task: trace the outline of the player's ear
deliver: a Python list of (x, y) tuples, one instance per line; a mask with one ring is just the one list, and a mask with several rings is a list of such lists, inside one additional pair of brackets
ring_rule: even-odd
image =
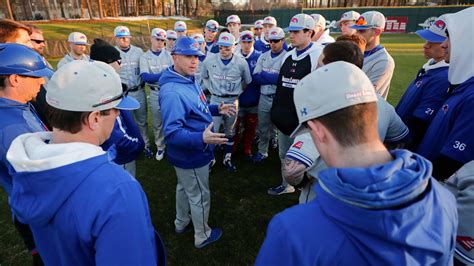
[(326, 127), (319, 121), (314, 119), (312, 120), (307, 121), (307, 126), (309, 127), (311, 136), (315, 142), (324, 143), (328, 142), (328, 134), (330, 134)]
[(375, 28), (375, 34), (376, 36), (380, 36), (382, 34), (383, 30), (378, 28)]
[(94, 131), (98, 130), (101, 126), (100, 121), (100, 111), (94, 111), (90, 113), (87, 119), (86, 126), (88, 126), (90, 130)]

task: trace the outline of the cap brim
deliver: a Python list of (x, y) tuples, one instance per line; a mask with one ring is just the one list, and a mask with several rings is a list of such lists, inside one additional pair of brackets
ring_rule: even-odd
[(303, 134), (311, 132), (310, 131), (310, 130), (302, 124), (299, 124), (297, 128), (291, 133), (290, 137), (293, 138), (297, 137), (298, 136)]
[(215, 43), (219, 46), (223, 46), (228, 47), (232, 46), (233, 44), (219, 42)]
[(305, 29), (305, 27), (291, 26), (284, 29), (285, 32), (293, 31), (297, 31)]
[(72, 42), (76, 45), (91, 45), (89, 43), (85, 42)]
[(184, 28), (178, 28), (174, 30), (177, 32), (183, 32), (187, 30)]
[(114, 36), (120, 38), (123, 37), (131, 37), (131, 35), (129, 34), (118, 34), (120, 35), (116, 35)]
[(351, 29), (360, 30), (364, 30), (374, 28), (373, 26), (369, 25), (354, 25), (350, 26)]
[(28, 73), (22, 74), (20, 74), (24, 76), (35, 77), (46, 77), (50, 78), (54, 73), (55, 72), (51, 69), (47, 67), (46, 68), (39, 70), (33, 71)]
[(135, 99), (131, 97), (125, 96), (127, 97), (122, 98), (118, 105), (117, 104), (114, 108), (122, 110), (135, 110), (140, 108), (140, 103)]
[(427, 41), (434, 43), (441, 43), (445, 41), (446, 37), (436, 34), (429, 30), (425, 29), (426, 30), (419, 30), (415, 32), (418, 36)]

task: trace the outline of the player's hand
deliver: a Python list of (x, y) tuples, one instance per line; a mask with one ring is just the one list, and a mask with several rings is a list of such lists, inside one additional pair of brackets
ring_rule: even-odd
[(224, 133), (216, 133), (212, 132), (213, 124), (212, 122), (206, 129), (203, 133), (203, 139), (204, 143), (209, 144), (224, 144), (228, 142), (228, 139), (226, 138)]
[(232, 116), (236, 114), (237, 110), (236, 105), (234, 104), (224, 104), (222, 101), (218, 109), (219, 109), (219, 113), (223, 115)]

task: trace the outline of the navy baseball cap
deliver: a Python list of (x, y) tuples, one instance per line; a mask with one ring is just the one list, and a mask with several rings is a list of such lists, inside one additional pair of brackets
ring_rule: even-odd
[(419, 30), (415, 32), (418, 36), (425, 40), (429, 42), (436, 43), (441, 43), (447, 38), (446, 31), (446, 19), (448, 14), (446, 14), (441, 16), (436, 20), (432, 23), (428, 29)]

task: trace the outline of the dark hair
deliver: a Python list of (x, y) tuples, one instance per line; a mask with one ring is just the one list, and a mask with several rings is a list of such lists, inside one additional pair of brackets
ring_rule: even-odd
[(305, 33), (311, 30), (312, 32), (310, 37), (313, 38), (315, 34), (315, 31), (311, 29), (303, 29), (304, 34)]
[[(366, 133), (373, 131), (369, 128), (372, 127), (376, 127), (377, 114), (377, 107), (376, 102), (372, 102), (368, 103), (364, 103), (351, 106), (332, 112), (316, 119), (322, 123), (331, 133), (339, 144), (343, 147), (349, 147), (365, 143), (372, 140), (372, 136)], [(377, 130), (376, 128), (372, 130)]]
[(2, 89), (3, 91), (6, 86), (5, 84), (7, 77), (8, 79), (8, 75), (0, 75), (0, 92)]
[(348, 41), (340, 41), (332, 43), (325, 46), (323, 50), (323, 54), (324, 56), (322, 60), (324, 64), (328, 64), (332, 62), (343, 61), (351, 63), (355, 65), (360, 68), (362, 68), (364, 59), (364, 55), (360, 49), (355, 43)]
[[(69, 111), (58, 109), (46, 103), (45, 107), (45, 111), (47, 119), (51, 125), (51, 127), (74, 134), (82, 130), (82, 125), (86, 123), (89, 116), (92, 112), (83, 112)], [(109, 115), (111, 110), (104, 110), (100, 111), (100, 115)]]
[(31, 35), (32, 31), (31, 28), (25, 25), (9, 19), (0, 19), (0, 43), (12, 42), (13, 40), (17, 38), (19, 34), (18, 33), (19, 30), (24, 30), (28, 32), (28, 35)]
[(336, 40), (336, 42), (343, 41), (349, 41), (354, 43), (360, 48), (363, 53), (366, 45), (366, 40), (361, 35), (357, 34), (353, 34), (351, 35), (343, 35), (339, 36)]

